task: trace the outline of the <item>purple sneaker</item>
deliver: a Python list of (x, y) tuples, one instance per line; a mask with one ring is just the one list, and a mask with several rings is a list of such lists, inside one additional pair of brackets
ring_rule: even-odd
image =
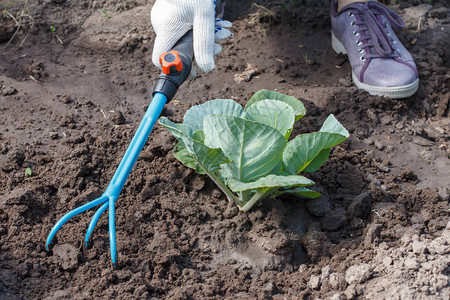
[(338, 53), (347, 54), (352, 68), (352, 78), (358, 88), (368, 91), (371, 95), (378, 95), (390, 98), (405, 98), (411, 96), (417, 91), (419, 80), (416, 66), (412, 57), (398, 39), (393, 30), (403, 28), (405, 24), (401, 17), (387, 7), (375, 1), (360, 2), (347, 5), (341, 11), (337, 12), (337, 1), (333, 0), (331, 10), (332, 32), (332, 47)]

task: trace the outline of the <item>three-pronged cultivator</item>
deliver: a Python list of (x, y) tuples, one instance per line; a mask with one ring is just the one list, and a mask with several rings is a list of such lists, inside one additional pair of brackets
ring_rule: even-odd
[(46, 241), (46, 250), (50, 252), (55, 243), (58, 230), (71, 218), (92, 208), (99, 206), (88, 227), (83, 244), (83, 249), (89, 249), (91, 242), (91, 235), (99, 219), (104, 212), (108, 210), (110, 248), (112, 264), (114, 268), (118, 268), (118, 259), (116, 243), (115, 216), (115, 204), (137, 159), (149, 136), (166, 103), (174, 97), (180, 85), (186, 80), (190, 73), (192, 65), (193, 55), (192, 31), (190, 31), (176, 44), (172, 51), (162, 54), (160, 60), (162, 67), (162, 72), (154, 86), (153, 93), (153, 98), (130, 144), (111, 181), (106, 190), (102, 196), (92, 201), (65, 214), (53, 227)]

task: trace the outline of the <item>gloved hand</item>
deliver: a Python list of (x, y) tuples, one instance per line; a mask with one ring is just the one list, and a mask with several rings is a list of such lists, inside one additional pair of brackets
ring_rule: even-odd
[(151, 21), (156, 34), (156, 38), (153, 51), (152, 60), (155, 65), (160, 67), (159, 58), (161, 54), (170, 51), (177, 41), (187, 32), (193, 28), (193, 35), (194, 45), (193, 45), (195, 61), (198, 68), (204, 72), (210, 72), (215, 68), (214, 55), (220, 52), (222, 48), (215, 41), (224, 39), (230, 36), (231, 32), (227, 28), (231, 27), (231, 23), (227, 21), (215, 18), (215, 0), (157, 0), (152, 9), (151, 14)]

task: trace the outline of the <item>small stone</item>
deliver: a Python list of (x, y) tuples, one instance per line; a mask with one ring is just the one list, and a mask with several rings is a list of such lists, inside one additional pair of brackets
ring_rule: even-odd
[(394, 269), (394, 271), (392, 273), (392, 277), (398, 279), (402, 278), (404, 276), (402, 270), (398, 269)]
[(328, 280), (330, 275), (331, 275), (331, 269), (329, 265), (328, 265), (324, 267), (323, 266), (321, 276), (321, 280), (324, 281)]
[(406, 268), (413, 270), (417, 270), (418, 269), (420, 265), (417, 260), (418, 259), (412, 258), (406, 258), (404, 262)]
[(15, 95), (13, 94), (17, 93), (17, 90), (15, 88), (11, 87), (1, 86), (0, 93), (2, 96), (6, 96)]
[(429, 271), (432, 270), (433, 266), (434, 265), (430, 262), (425, 262), (421, 264), (421, 266), (425, 271)]
[(391, 257), (389, 256), (385, 256), (387, 257), (384, 257), (382, 261), (384, 266), (387, 267), (391, 265), (393, 261)]
[(343, 290), (345, 289), (347, 285), (344, 274), (340, 273), (331, 273), (329, 278), (329, 282), (331, 286), (334, 290)]
[(117, 110), (113, 112), (110, 118), (112, 122), (116, 125), (122, 125), (124, 124), (126, 120), (124, 116), (121, 111)]
[(344, 293), (347, 298), (348, 299), (350, 300), (356, 298), (357, 296), (357, 294), (356, 285), (349, 285), (345, 291)]
[(374, 140), (374, 144), (376, 148), (377, 149), (381, 151), (383, 151), (385, 147), (380, 141), (376, 140), (375, 142)]
[(50, 138), (53, 140), (55, 140), (59, 138), (59, 134), (56, 132), (50, 132), (49, 135), (50, 133)]
[(321, 283), (320, 276), (315, 275), (311, 275), (308, 285), (311, 289), (319, 289)]
[(421, 254), (425, 253), (426, 249), (426, 245), (422, 242), (418, 240), (413, 240), (412, 245), (413, 252), (416, 254)]
[(348, 268), (345, 274), (345, 279), (347, 283), (351, 285), (355, 284), (362, 283), (369, 279), (372, 274), (372, 272), (371, 268), (369, 264), (364, 264), (360, 265), (355, 265)]

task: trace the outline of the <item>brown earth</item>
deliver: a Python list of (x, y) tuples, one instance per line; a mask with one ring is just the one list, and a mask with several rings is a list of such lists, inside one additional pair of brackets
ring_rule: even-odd
[[(273, 14), (266, 14), (246, 0), (229, 2), (225, 17), (233, 22), (234, 39), (224, 42), (224, 52), (217, 57), (217, 71), (199, 76), (184, 84), (164, 114), (179, 123), (188, 107), (216, 98), (230, 98), (244, 104), (253, 93), (263, 88), (279, 91), (302, 99), (308, 109), (307, 116), (296, 125), (294, 134), (318, 130), (326, 117), (332, 112), (351, 133), (350, 139), (333, 150), (329, 162), (311, 176), (324, 196), (309, 202), (292, 198), (267, 199), (247, 214), (240, 213), (208, 178), (198, 175), (178, 162), (170, 153), (176, 141), (160, 126), (155, 127), (116, 205), (116, 223), (120, 269), (112, 270), (110, 263), (107, 218), (102, 216), (93, 236), (93, 247), (83, 255), (80, 246), (93, 211), (77, 216), (61, 229), (52, 255), (45, 253), (45, 240), (54, 223), (68, 211), (99, 196), (107, 186), (149, 103), (152, 86), (160, 72), (150, 63), (153, 35), (148, 14), (154, 1), (137, 0), (115, 1), (38, 1), (0, 3), (0, 126), (0, 299), (430, 299), (449, 299), (450, 247), (449, 200), (450, 166), (449, 157), (450, 9), (447, 1), (388, 1), (406, 20), (407, 28), (398, 35), (413, 55), (419, 68), (421, 84), (416, 95), (401, 101), (372, 96), (355, 88), (351, 82), (349, 65), (345, 58), (335, 54), (330, 45), (329, 0), (255, 1), (273, 10)], [(246, 81), (235, 82), (245, 71), (251, 74)], [(16, 16), (16, 24), (8, 15)]]

